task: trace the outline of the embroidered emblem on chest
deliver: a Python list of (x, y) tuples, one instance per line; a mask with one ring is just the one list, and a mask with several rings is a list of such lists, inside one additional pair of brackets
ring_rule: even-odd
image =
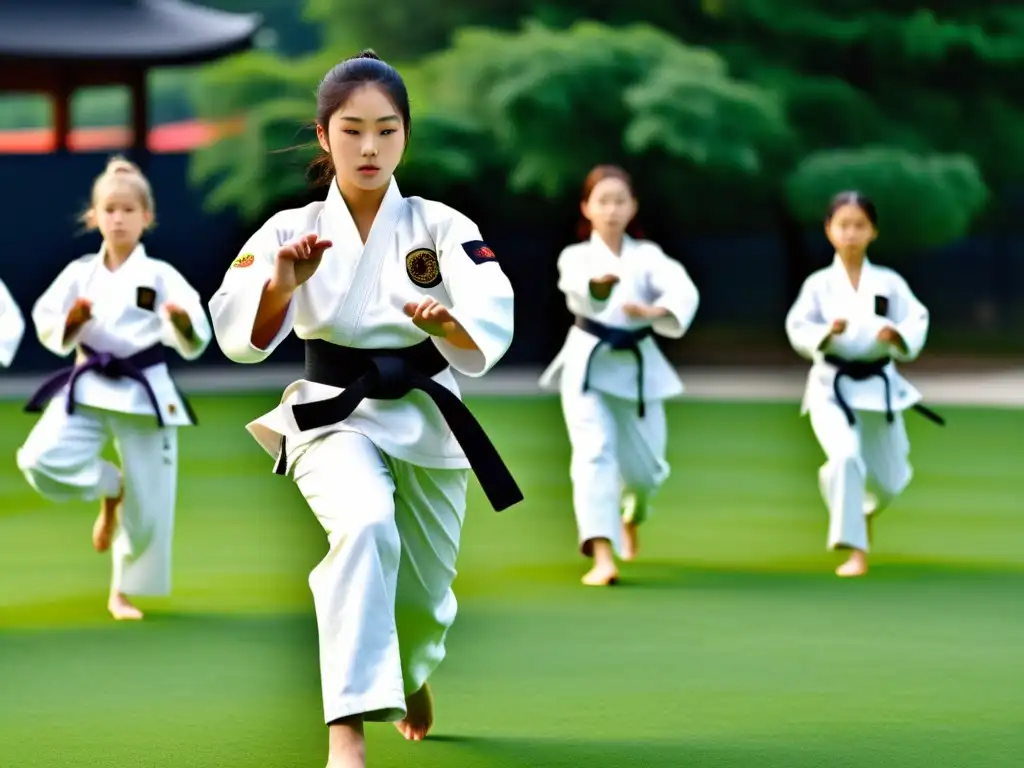
[(422, 248), (411, 251), (406, 257), (406, 270), (411, 281), (422, 288), (432, 288), (441, 283), (442, 279), (437, 254), (430, 249)]
[(236, 258), (231, 265), (231, 268), (243, 268), (251, 266), (255, 260), (254, 254), (243, 254)]

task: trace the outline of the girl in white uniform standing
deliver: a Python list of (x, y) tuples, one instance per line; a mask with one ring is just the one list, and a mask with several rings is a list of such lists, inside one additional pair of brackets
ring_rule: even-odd
[(0, 367), (6, 368), (10, 367), (23, 339), (25, 328), (25, 321), (21, 311), (5, 284), (0, 279)]
[(819, 486), (830, 516), (827, 544), (830, 549), (850, 551), (849, 557), (836, 571), (839, 576), (854, 577), (867, 573), (871, 520), (905, 489), (913, 476), (909, 458), (910, 447), (902, 412), (911, 407), (941, 425), (943, 419), (919, 403), (922, 395), (899, 374), (893, 361), (910, 362), (918, 357), (924, 346), (929, 326), (929, 312), (896, 271), (870, 262), (865, 252), (878, 235), (876, 205), (858, 192), (843, 192), (834, 198), (825, 220), (825, 233), (835, 250), (834, 263), (809, 275), (786, 319), (786, 332), (793, 347), (800, 355), (813, 361), (802, 406), (827, 459), (819, 472)]
[(584, 219), (581, 235), (590, 237), (563, 250), (558, 261), (559, 287), (576, 319), (559, 354), (540, 378), (544, 388), (560, 380), (561, 401), (572, 450), (570, 472), (581, 553), (594, 559), (592, 568), (582, 577), (583, 584), (596, 586), (616, 583), (618, 576), (615, 554), (626, 561), (635, 558), (638, 546), (638, 528), (651, 514), (650, 500), (670, 474), (666, 456), (667, 429), (663, 401), (683, 393), (682, 383), (650, 334), (680, 339), (688, 330), (699, 305), (699, 294), (684, 267), (650, 241), (635, 239), (626, 233), (638, 210), (630, 177), (617, 166), (598, 166), (586, 177), (580, 206)]
[(473, 377), (483, 376), (506, 352), (513, 337), (513, 290), (474, 222), (441, 203), (402, 195), (392, 175), (406, 147), (411, 124), (407, 91), (399, 73), (368, 51), (331, 68), (318, 88), (316, 130), (331, 186), (325, 200), (275, 214), (252, 237), (230, 267), (210, 304), (215, 335), (226, 356), (240, 363), (262, 363), (292, 330), (306, 342), (306, 376), (285, 389), (280, 406), (248, 425), (249, 431), (274, 459), (277, 473), (291, 476), (327, 534), (328, 552), (309, 577), (318, 622), (324, 715), (329, 727), (329, 767), (365, 765), (364, 721), (393, 721), (408, 740), (424, 739), (434, 719), (428, 679), (445, 655), (445, 638), (457, 612), (452, 586), (466, 504), (468, 469), (474, 469), (495, 510), (521, 501), (521, 493), (488, 439), (462, 403), (452, 369)]
[[(85, 223), (103, 236), (100, 252), (70, 262), (36, 303), (31, 314), (39, 340), (48, 349), (63, 358), (75, 353), (75, 365), (59, 371), (42, 384), (25, 409), (43, 414), (17, 454), (18, 465), (30, 484), (44, 497), (56, 501), (100, 499), (101, 509), (93, 528), (93, 545), (98, 552), (112, 551), (113, 569), (108, 608), (115, 619), (142, 619), (142, 612), (129, 600), (130, 596), (166, 596), (171, 590), (172, 543), (177, 481), (177, 427), (194, 424), (193, 412), (176, 387), (167, 368), (164, 349), (168, 345), (188, 361), (200, 357), (213, 335), (198, 294), (171, 264), (149, 257), (139, 240), (153, 222), (154, 200), (148, 181), (134, 164), (115, 157), (95, 182)], [(121, 469), (100, 457), (108, 438), (113, 437), (121, 462)]]

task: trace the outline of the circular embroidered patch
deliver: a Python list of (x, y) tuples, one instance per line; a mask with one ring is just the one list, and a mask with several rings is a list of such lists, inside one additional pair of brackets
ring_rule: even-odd
[(243, 268), (251, 266), (255, 260), (255, 256), (252, 254), (243, 254), (236, 258), (231, 265), (232, 268)]
[(442, 281), (438, 258), (435, 252), (429, 249), (423, 248), (410, 252), (406, 257), (406, 267), (409, 278), (417, 285), (424, 288), (436, 287)]

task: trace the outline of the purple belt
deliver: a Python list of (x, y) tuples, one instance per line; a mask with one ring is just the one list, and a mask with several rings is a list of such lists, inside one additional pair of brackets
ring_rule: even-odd
[[(24, 408), (27, 413), (41, 412), (47, 403), (67, 384), (66, 412), (73, 415), (75, 406), (75, 386), (79, 377), (87, 371), (92, 371), (106, 378), (114, 380), (129, 378), (139, 382), (144, 388), (155, 413), (159, 427), (164, 426), (158, 400), (143, 370), (165, 362), (164, 346), (157, 344), (125, 358), (120, 358), (105, 352), (97, 352), (83, 344), (80, 349), (87, 356), (84, 361), (57, 371), (41, 384)], [(186, 409), (191, 416), (191, 407), (182, 397)]]

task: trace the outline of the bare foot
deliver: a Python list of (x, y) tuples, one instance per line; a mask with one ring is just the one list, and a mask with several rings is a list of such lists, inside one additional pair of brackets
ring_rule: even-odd
[(608, 586), (616, 584), (619, 576), (617, 568), (612, 564), (601, 563), (596, 565), (582, 577), (581, 581), (584, 585), (591, 586)]
[(395, 723), (396, 728), (408, 740), (419, 741), (426, 737), (433, 724), (433, 705), (431, 692), (428, 684), (424, 683), (420, 689), (406, 697), (406, 707), (407, 713), (405, 718)]
[(854, 550), (851, 554), (848, 560), (841, 565), (836, 570), (836, 574), (841, 577), (857, 577), (865, 575), (868, 569), (866, 554), (858, 550)]
[(623, 544), (622, 548), (621, 559), (627, 561), (631, 561), (635, 559), (638, 553), (639, 548), (638, 533), (638, 524), (631, 522), (623, 522)]
[(143, 613), (137, 608), (123, 595), (119, 593), (115, 593), (110, 596), (108, 603), (108, 609), (115, 620), (139, 620), (143, 619)]
[(604, 586), (615, 584), (618, 579), (618, 571), (616, 566), (612, 542), (606, 538), (596, 538), (588, 541), (593, 560), (593, 565), (590, 571), (582, 577), (582, 584), (590, 586)]
[(118, 497), (106, 497), (102, 499), (100, 512), (94, 524), (92, 534), (92, 540), (95, 550), (100, 553), (106, 552), (109, 548), (116, 528), (118, 515), (123, 499), (124, 492), (123, 488)]

